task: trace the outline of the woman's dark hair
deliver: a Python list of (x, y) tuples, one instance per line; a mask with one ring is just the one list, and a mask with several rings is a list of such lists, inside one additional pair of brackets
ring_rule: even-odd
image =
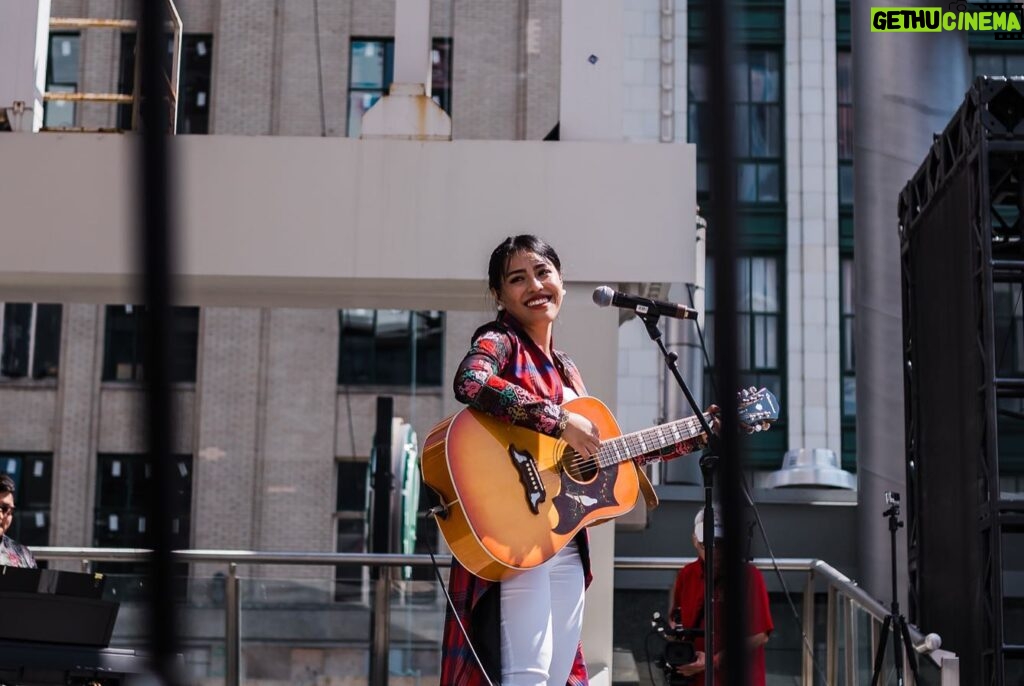
[(8, 493), (15, 494), (15, 484), (12, 478), (7, 473), (0, 473), (0, 495)]
[(550, 262), (561, 273), (560, 260), (555, 250), (548, 244), (537, 236), (529, 234), (521, 234), (507, 238), (495, 248), (491, 255), (488, 268), (488, 287), (495, 292), (500, 292), (509, 261), (512, 256), (523, 253), (533, 253)]

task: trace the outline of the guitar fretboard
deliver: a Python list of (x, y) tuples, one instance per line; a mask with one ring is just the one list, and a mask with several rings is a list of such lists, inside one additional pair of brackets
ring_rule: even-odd
[[(597, 465), (602, 468), (636, 458), (648, 453), (674, 445), (704, 433), (698, 416), (694, 415), (680, 420), (623, 435), (602, 442), (596, 456)], [(710, 424), (712, 417), (705, 412), (704, 418)]]

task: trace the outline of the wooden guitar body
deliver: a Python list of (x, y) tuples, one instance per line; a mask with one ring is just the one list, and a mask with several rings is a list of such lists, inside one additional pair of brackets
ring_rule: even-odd
[[(477, 576), (496, 581), (544, 563), (566, 544), (584, 527), (625, 514), (635, 506), (640, 491), (636, 463), (627, 461), (599, 467), (591, 460), (582, 460), (564, 441), (497, 420), (486, 413), (466, 408), (433, 428), (425, 441), (422, 456), (423, 481), (438, 494), (447, 514), (436, 518), (443, 535), (459, 562)], [(581, 397), (564, 404), (569, 411), (586, 416), (598, 427), (602, 441), (622, 434), (610, 410), (596, 398)]]

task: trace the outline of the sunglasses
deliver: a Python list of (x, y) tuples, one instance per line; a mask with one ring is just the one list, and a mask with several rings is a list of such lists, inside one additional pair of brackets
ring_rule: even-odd
[(15, 506), (11, 505), (4, 504), (0, 504), (0, 515), (6, 516), (12, 514), (16, 510)]

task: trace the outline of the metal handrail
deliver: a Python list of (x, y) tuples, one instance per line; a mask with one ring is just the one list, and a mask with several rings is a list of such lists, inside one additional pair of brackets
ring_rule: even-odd
[[(305, 566), (339, 565), (379, 567), (389, 570), (395, 567), (413, 567), (450, 566), (453, 557), (448, 555), (398, 554), (295, 552), (198, 549), (172, 551), (173, 560), (183, 563), (215, 563), (228, 565), (228, 590), (226, 608), (227, 685), (234, 686), (239, 683), (238, 654), (240, 647), (240, 597), (237, 572), (239, 565), (284, 565)], [(812, 558), (756, 558), (750, 562), (760, 570), (778, 570), (782, 572), (802, 572), (806, 574), (803, 626), (804, 639), (803, 684), (814, 684), (814, 657), (807, 648), (813, 644), (814, 625), (813, 598), (816, 576), (826, 582), (828, 600), (827, 681), (834, 684), (837, 677), (835, 619), (842, 616), (847, 622), (847, 635), (852, 637), (853, 607), (858, 606), (872, 617), (874, 630), (889, 614), (889, 610), (855, 582), (824, 561)], [(33, 547), (33, 555), (40, 560), (79, 561), (85, 570), (93, 562), (146, 561), (151, 552), (145, 549), (122, 549), (79, 547)], [(938, 649), (942, 640), (935, 634), (924, 634), (915, 626), (907, 624), (911, 641), (916, 652), (929, 656), (942, 671), (942, 686), (959, 686), (959, 664), (956, 654)], [(693, 557), (618, 557), (614, 559), (614, 569), (674, 571), (693, 561)], [(846, 676), (845, 683), (852, 683), (854, 665), (852, 652), (848, 649), (846, 663), (841, 667)], [(389, 602), (385, 594), (376, 594), (375, 602)]]

